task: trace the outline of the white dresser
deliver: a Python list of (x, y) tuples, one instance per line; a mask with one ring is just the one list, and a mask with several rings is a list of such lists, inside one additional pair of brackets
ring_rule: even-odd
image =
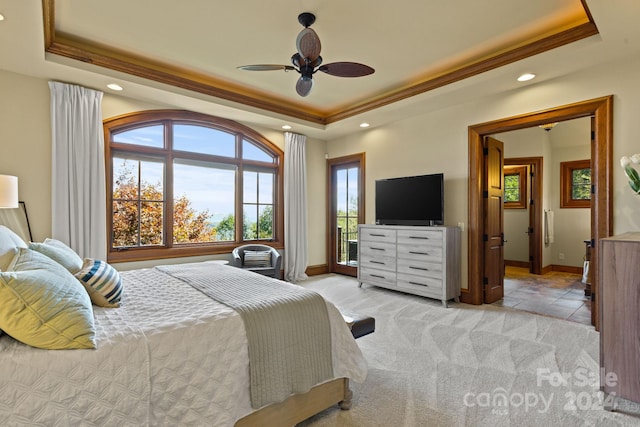
[(451, 298), (457, 302), (460, 295), (461, 274), (460, 269), (460, 230), (456, 227), (444, 227), (359, 225), (358, 258), (359, 262), (358, 275), (360, 286), (364, 283), (441, 300), (445, 307)]

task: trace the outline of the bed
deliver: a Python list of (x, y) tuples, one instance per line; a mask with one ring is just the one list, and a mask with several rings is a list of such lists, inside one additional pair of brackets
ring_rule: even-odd
[[(349, 378), (361, 383), (366, 375), (366, 363), (343, 318), (335, 306), (325, 300), (331, 351), (329, 356), (332, 371), (330, 377), (290, 394), (283, 400), (256, 405), (252, 391), (255, 381), (253, 373), (255, 350), (250, 353), (244, 317), (236, 310), (211, 298), (183, 276), (185, 270), (195, 277), (211, 276), (221, 283), (234, 282), (283, 286), (293, 292), (297, 286), (214, 262), (203, 262), (176, 266), (163, 266), (120, 273), (123, 292), (117, 308), (92, 306), (96, 349), (48, 350), (28, 346), (6, 334), (0, 336), (0, 419), (7, 425), (153, 426), (158, 425), (254, 426), (265, 425), (293, 425), (330, 406), (342, 402), (343, 409), (350, 406)], [(19, 253), (34, 253), (29, 249), (21, 248)], [(300, 319), (291, 319), (291, 323), (298, 323)]]

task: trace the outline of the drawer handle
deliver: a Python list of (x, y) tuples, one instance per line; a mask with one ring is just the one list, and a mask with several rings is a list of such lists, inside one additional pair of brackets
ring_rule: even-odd
[(378, 275), (374, 274), (370, 274), (371, 277), (382, 278), (380, 279), (385, 279), (385, 277), (383, 276)]
[(380, 248), (372, 247), (369, 249), (374, 250), (381, 251), (385, 251), (385, 249), (384, 248)]
[(427, 268), (419, 267), (409, 266), (410, 269), (420, 270), (425, 271), (429, 271), (429, 269)]
[(385, 237), (387, 236), (383, 234), (379, 234), (371, 233), (370, 236), (379, 237)]
[(384, 262), (379, 261), (371, 260), (370, 263), (374, 264), (378, 264), (383, 265), (386, 263)]
[(412, 281), (409, 281), (409, 284), (421, 286), (427, 286), (427, 287), (429, 286), (425, 284)]
[(409, 236), (410, 239), (414, 239), (429, 240), (429, 238), (428, 237), (416, 236)]
[(430, 254), (426, 252), (410, 251), (408, 252), (411, 254), (424, 255), (428, 255)]

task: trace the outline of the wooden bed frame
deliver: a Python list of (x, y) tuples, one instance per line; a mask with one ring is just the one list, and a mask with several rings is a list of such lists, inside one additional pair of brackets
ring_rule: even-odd
[(351, 408), (352, 393), (349, 387), (349, 378), (338, 378), (313, 387), (309, 392), (291, 396), (284, 401), (264, 407), (242, 418), (235, 423), (235, 427), (281, 426), (292, 426), (338, 403), (343, 411)]

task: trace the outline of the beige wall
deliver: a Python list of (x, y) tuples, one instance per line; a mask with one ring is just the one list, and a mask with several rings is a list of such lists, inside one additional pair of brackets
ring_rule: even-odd
[(367, 222), (372, 223), (374, 219), (374, 179), (385, 177), (437, 172), (445, 172), (445, 221), (447, 225), (456, 225), (460, 222), (465, 222), (465, 231), (462, 235), (463, 288), (467, 288), (467, 229), (468, 126), (609, 95), (614, 95), (614, 165), (613, 169), (614, 233), (640, 229), (640, 198), (633, 195), (626, 182), (623, 170), (618, 165), (619, 156), (640, 152), (638, 137), (640, 132), (640, 84), (640, 58), (634, 58), (584, 71), (562, 78), (525, 86), (521, 89), (480, 99), (470, 99), (467, 103), (451, 108), (421, 115), (331, 141), (327, 144), (329, 157), (336, 157), (358, 152), (366, 151), (367, 161), (366, 196)]
[[(640, 58), (633, 58), (546, 82), (526, 86), (521, 89), (480, 99), (470, 99), (463, 104), (410, 118), (327, 142), (310, 140), (308, 153), (309, 179), (309, 207), (310, 265), (325, 264), (325, 232), (326, 216), (325, 193), (325, 151), (331, 158), (366, 151), (366, 221), (371, 224), (374, 218), (374, 180), (380, 178), (444, 171), (446, 224), (456, 225), (460, 222), (465, 224), (462, 240), (463, 287), (466, 287), (467, 267), (467, 232), (468, 126), (475, 124), (614, 94), (614, 229), (616, 233), (640, 229), (640, 198), (632, 194), (617, 160), (620, 156), (640, 152), (638, 141), (640, 130)], [(0, 172), (19, 175), (21, 199), (27, 202), (36, 241), (50, 235), (50, 155), (49, 92), (46, 81), (0, 71), (0, 85), (3, 95), (0, 101), (0, 110), (3, 124), (0, 128)], [(135, 102), (124, 98), (105, 96), (103, 112), (107, 118), (140, 108), (168, 108)], [(282, 133), (257, 129), (279, 146), (283, 145)]]
[(46, 81), (6, 72), (0, 70), (0, 124), (0, 174), (18, 175), (19, 185), (19, 199), (25, 202), (34, 240), (42, 240), (50, 235), (51, 231), (51, 138), (49, 89)]
[[(18, 175), (20, 199), (26, 203), (34, 240), (41, 241), (51, 235), (51, 179), (51, 152), (50, 101), (49, 89), (47, 81), (0, 70), (0, 89), (3, 95), (0, 99), (0, 115), (2, 122), (0, 129), (0, 174)], [(308, 186), (310, 205), (308, 216), (310, 244), (309, 251), (309, 265), (325, 264), (326, 252), (324, 225), (326, 221), (325, 196), (325, 141), (309, 138), (307, 148)], [(173, 106), (153, 104), (105, 93), (103, 99), (102, 109), (104, 118), (109, 118), (135, 111), (165, 108), (174, 108)], [(253, 128), (284, 150), (284, 137), (283, 132), (253, 126)], [(214, 257), (199, 257), (186, 259), (164, 260), (165, 263), (192, 261), (215, 258), (229, 259), (228, 255)], [(137, 262), (117, 265), (121, 269), (139, 268), (154, 264), (147, 262)]]

